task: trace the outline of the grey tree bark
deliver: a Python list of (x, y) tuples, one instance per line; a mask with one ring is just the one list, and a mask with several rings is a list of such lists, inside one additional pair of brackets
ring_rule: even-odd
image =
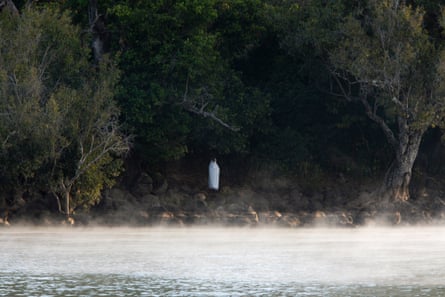
[(104, 46), (107, 32), (106, 34), (105, 24), (103, 18), (103, 16), (98, 13), (97, 0), (89, 0), (88, 8), (89, 24), (89, 30), (92, 35), (92, 44), (91, 44), (94, 56), (94, 59), (97, 64), (101, 60), (104, 53)]
[(390, 197), (396, 201), (407, 201), (410, 196), (409, 186), (411, 180), (413, 167), (418, 153), (423, 134), (421, 131), (412, 132), (406, 131), (402, 131), (399, 135), (400, 138), (397, 150), (395, 154), (396, 158), (395, 159), (389, 168), (385, 176), (383, 192), (384, 196)]

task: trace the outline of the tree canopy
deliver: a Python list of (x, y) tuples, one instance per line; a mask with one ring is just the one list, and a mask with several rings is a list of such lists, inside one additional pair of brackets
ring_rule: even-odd
[[(0, 16), (0, 34), (2, 38), (0, 45), (0, 136), (2, 140), (0, 157), (2, 161), (0, 172), (3, 190), (17, 192), (21, 195), (38, 190), (54, 194), (61, 206), (59, 195), (65, 196), (65, 212), (69, 215), (72, 208), (97, 202), (104, 186), (111, 185), (113, 177), (120, 171), (111, 165), (119, 155), (128, 149), (127, 138), (119, 129), (119, 111), (113, 99), (118, 72), (112, 63), (105, 61), (96, 67), (89, 62), (90, 49), (82, 44), (79, 38), (79, 29), (72, 25), (68, 14), (52, 8), (33, 9), (27, 6), (19, 16), (4, 11)], [(76, 194), (71, 197), (75, 188)]]
[(439, 11), (441, 1), (370, 0), (366, 1), (185, 0), (127, 1), (106, 0), (22, 1), (0, 1), (0, 150), (2, 187), (9, 193), (14, 191), (51, 193), (68, 214), (76, 207), (89, 206), (97, 202), (103, 189), (111, 185), (122, 168), (121, 155), (129, 149), (129, 134), (133, 137), (131, 154), (149, 168), (189, 155), (224, 156), (247, 159), (255, 164), (274, 163), (291, 173), (311, 178), (322, 172), (367, 177), (386, 176), (383, 189), (394, 198), (404, 200), (409, 198), (409, 187), (417, 157), (422, 151), (422, 141), (435, 128), (443, 126), (444, 104), (442, 15)]
[(339, 80), (339, 88), (345, 97), (352, 101), (356, 96), (363, 104), (367, 115), (380, 126), (395, 154), (395, 162), (386, 180), (388, 186), (396, 191), (395, 196), (403, 200), (409, 197), (408, 189), (412, 167), (417, 156), (421, 140), (427, 129), (441, 121), (445, 114), (443, 109), (444, 99), (441, 89), (443, 88), (442, 56), (441, 49), (436, 48), (424, 26), (424, 11), (420, 8), (414, 8), (398, 1), (372, 1), (357, 16), (348, 16), (341, 27), (343, 36), (338, 47), (332, 51), (331, 60), (334, 74)]

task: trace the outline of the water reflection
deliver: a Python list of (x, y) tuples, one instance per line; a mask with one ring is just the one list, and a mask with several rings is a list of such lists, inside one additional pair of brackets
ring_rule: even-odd
[(304, 229), (226, 229), (219, 228), (145, 229), (0, 229), (1, 256), (0, 261), (0, 296), (268, 296), (436, 296), (445, 295), (443, 280), (445, 276), (445, 228), (439, 227), (414, 228)]

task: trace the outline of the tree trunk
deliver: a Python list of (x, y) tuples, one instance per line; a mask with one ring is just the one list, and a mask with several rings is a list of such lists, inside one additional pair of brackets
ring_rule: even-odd
[(71, 214), (70, 209), (70, 201), (71, 197), (70, 194), (71, 190), (71, 186), (69, 186), (64, 189), (65, 191), (65, 198), (66, 214), (67, 218), (69, 218)]
[(106, 32), (105, 24), (104, 20), (102, 16), (98, 14), (97, 0), (89, 0), (88, 10), (90, 31), (91, 31), (93, 40), (92, 41), (92, 46), (94, 57), (95, 63), (98, 63), (102, 58), (104, 51), (104, 45), (107, 33)]
[(398, 148), (396, 152), (396, 158), (386, 173), (384, 184), (384, 189), (383, 189), (385, 196), (395, 201), (407, 201), (410, 196), (409, 189), (412, 173), (412, 169), (418, 153), (423, 133), (418, 131), (409, 133), (402, 130), (399, 135), (400, 139)]

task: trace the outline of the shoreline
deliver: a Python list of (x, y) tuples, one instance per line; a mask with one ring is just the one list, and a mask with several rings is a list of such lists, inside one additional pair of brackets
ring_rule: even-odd
[(175, 226), (179, 227), (198, 226), (249, 227), (282, 227), (286, 228), (329, 227), (355, 228), (369, 225), (386, 226), (409, 226), (445, 224), (445, 198), (441, 187), (418, 187), (409, 201), (388, 201), (379, 196), (376, 190), (376, 181), (372, 180), (366, 182), (350, 181), (338, 182), (334, 179), (316, 187), (306, 187), (296, 180), (280, 178), (252, 178), (241, 185), (224, 186), (218, 191), (210, 191), (200, 182), (204, 178), (192, 180), (191, 175), (170, 173), (168, 178), (156, 185), (148, 174), (143, 174), (132, 183), (121, 184), (103, 192), (100, 202), (89, 209), (76, 208), (68, 220), (64, 213), (58, 212), (54, 199), (42, 204), (43, 197), (25, 197), (7, 208), (0, 208), (0, 227), (9, 225), (46, 226), (96, 226), (113, 227), (117, 226), (140, 227)]
[(32, 217), (22, 216), (15, 218), (11, 221), (0, 221), (0, 228), (33, 227), (105, 228), (162, 228), (166, 227), (171, 228), (215, 227), (228, 228), (288, 228), (292, 229), (305, 228), (345, 228), (384, 227), (445, 226), (445, 213), (441, 213), (437, 216), (427, 216), (426, 218), (410, 217), (403, 219), (399, 211), (364, 212), (356, 213), (344, 211), (327, 212), (323, 211), (293, 213), (289, 212), (268, 211), (258, 212), (252, 211), (244, 213), (227, 213), (223, 214), (209, 213), (195, 213), (180, 211), (175, 212), (167, 211), (139, 211), (139, 213), (134, 213), (132, 217), (127, 217), (128, 213), (118, 213), (120, 212), (102, 214), (92, 213), (74, 214), (68, 220), (65, 215), (45, 213), (39, 217)]

